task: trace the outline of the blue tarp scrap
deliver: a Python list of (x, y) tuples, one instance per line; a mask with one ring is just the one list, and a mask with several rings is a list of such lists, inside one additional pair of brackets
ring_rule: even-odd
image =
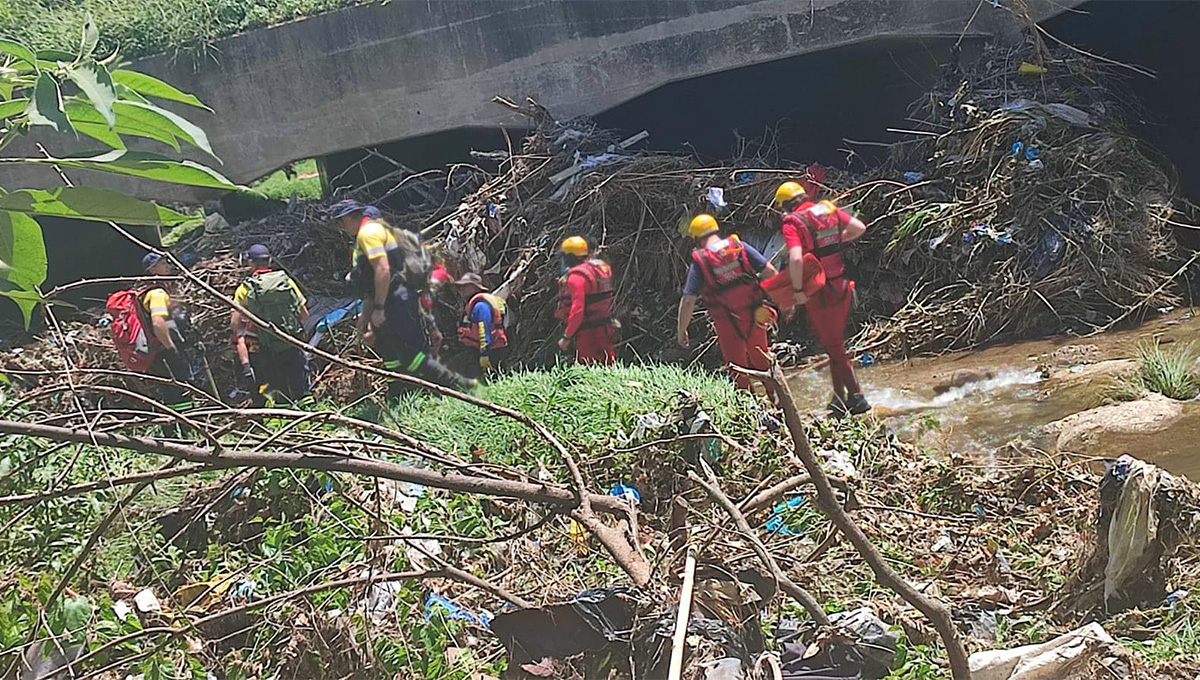
[(424, 618), (428, 621), (432, 621), (435, 615), (452, 620), (459, 620), (488, 628), (493, 617), (487, 612), (474, 613), (461, 608), (452, 601), (436, 593), (430, 593), (425, 602)]
[(805, 496), (794, 496), (776, 505), (764, 527), (770, 532), (787, 536), (802, 535), (802, 533), (794, 530), (787, 526), (785, 522), (790, 514), (806, 502)]

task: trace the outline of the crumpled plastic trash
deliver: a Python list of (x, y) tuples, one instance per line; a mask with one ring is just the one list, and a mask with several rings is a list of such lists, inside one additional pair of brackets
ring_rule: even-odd
[(1025, 646), (1006, 650), (993, 650), (978, 652), (968, 657), (972, 680), (1090, 680), (1095, 677), (1091, 664), (1108, 656), (1117, 656), (1116, 642), (1099, 623), (1094, 622), (1041, 644)]
[(919, 172), (913, 171), (908, 171), (903, 174), (905, 181), (909, 183), (915, 183), (920, 181), (924, 179), (924, 174)]
[(857, 469), (853, 462), (851, 455), (847, 452), (836, 449), (821, 449), (816, 452), (823, 462), (822, 466), (828, 474), (846, 479), (854, 479), (858, 477)]
[(490, 612), (484, 611), (474, 613), (460, 607), (451, 600), (437, 593), (429, 593), (425, 603), (424, 617), (428, 621), (432, 620), (434, 616), (441, 616), (453, 620), (459, 620), (488, 628), (493, 618)]
[(764, 526), (767, 531), (787, 536), (798, 535), (803, 535), (804, 532), (797, 531), (788, 526), (786, 521), (792, 512), (805, 504), (806, 500), (804, 496), (795, 496), (778, 503), (773, 509), (771, 514)]
[(860, 643), (859, 648), (869, 665), (881, 670), (890, 669), (894, 660), (899, 639), (898, 633), (891, 632), (890, 627), (879, 618), (869, 606), (854, 610), (830, 615), (830, 623), (852, 633), (856, 640)]
[(640, 503), (641, 497), (637, 489), (631, 485), (627, 485), (619, 482), (610, 489), (609, 494), (614, 497), (623, 498), (634, 504)]
[(1121, 595), (1127, 584), (1140, 580), (1149, 554), (1158, 537), (1158, 518), (1154, 506), (1154, 497), (1162, 474), (1159, 468), (1125, 455), (1120, 458), (1106, 476), (1105, 483), (1121, 483), (1119, 500), (1108, 528), (1108, 559), (1105, 569), (1104, 589), (1106, 602)]
[(707, 201), (715, 208), (724, 208), (728, 205), (723, 196), (723, 189), (719, 187), (709, 187), (707, 190), (706, 197)]

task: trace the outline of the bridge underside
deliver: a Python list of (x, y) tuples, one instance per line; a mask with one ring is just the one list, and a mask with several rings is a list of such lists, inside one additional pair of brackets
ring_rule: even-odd
[[(490, 100), (498, 95), (519, 101), (532, 96), (560, 116), (595, 114), (671, 82), (878, 38), (985, 36), (1019, 29), (1009, 12), (972, 0), (524, 0), (473, 0), (457, 2), (395, 2), (357, 7), (223, 40), (202, 64), (160, 55), (135, 65), (199, 96), (217, 112), (202, 121), (230, 179), (247, 183), (293, 160), (465, 127), (520, 123)], [(86, 181), (152, 198), (182, 200), (202, 198), (188, 190), (98, 174)], [(52, 186), (56, 178), (49, 172), (5, 168), (0, 177), (5, 186)], [(1030, 2), (1036, 19), (1062, 11), (1064, 3)]]

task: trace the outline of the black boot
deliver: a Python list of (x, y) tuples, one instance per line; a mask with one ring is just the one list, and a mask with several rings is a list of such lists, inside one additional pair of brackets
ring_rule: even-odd
[(862, 393), (857, 393), (848, 396), (845, 402), (845, 407), (848, 412), (853, 415), (859, 415), (867, 413), (872, 409)]
[(834, 393), (831, 398), (831, 400), (827, 406), (827, 410), (830, 418), (838, 419), (845, 418), (848, 414), (848, 409), (841, 397)]

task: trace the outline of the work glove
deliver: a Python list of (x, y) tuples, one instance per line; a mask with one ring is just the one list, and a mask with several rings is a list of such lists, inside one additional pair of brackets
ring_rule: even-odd
[(256, 377), (251, 364), (247, 363), (241, 365), (241, 369), (238, 381), (238, 388), (244, 391), (251, 393), (255, 392), (257, 386)]
[(481, 355), (479, 359), (479, 365), (482, 371), (489, 371), (492, 369), (492, 365), (490, 359), (488, 355)]

